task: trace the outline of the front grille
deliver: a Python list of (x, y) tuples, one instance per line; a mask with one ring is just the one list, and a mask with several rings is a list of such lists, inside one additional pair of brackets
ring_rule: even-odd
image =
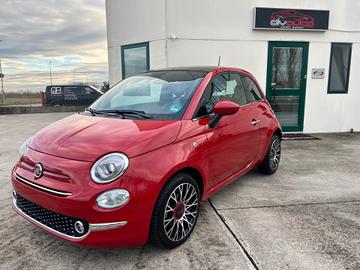
[[(74, 218), (51, 211), (41, 207), (31, 202), (17, 194), (13, 196), (15, 196), (17, 206), (22, 212), (38, 222), (60, 233), (73, 237), (80, 237), (86, 234), (89, 230), (89, 226), (87, 222), (83, 220)], [(76, 221), (81, 221), (84, 226), (84, 233), (79, 233), (76, 231), (74, 226)]]

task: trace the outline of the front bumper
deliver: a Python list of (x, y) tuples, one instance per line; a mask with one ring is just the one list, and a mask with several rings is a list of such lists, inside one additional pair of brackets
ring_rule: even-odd
[[(21, 209), (14, 198), (13, 209), (20, 215), (29, 221), (47, 232), (67, 241), (78, 244), (95, 247), (130, 247), (145, 244), (148, 239), (152, 211), (157, 197), (158, 191), (152, 188), (156, 183), (143, 178), (138, 174), (134, 177), (128, 172), (119, 179), (106, 185), (100, 185), (93, 182), (89, 177), (89, 171), (92, 163), (70, 160), (41, 153), (28, 148), (26, 155), (26, 161), (33, 164), (39, 162), (43, 164), (45, 169), (52, 169), (51, 174), (48, 170), (41, 178), (34, 178), (33, 172), (25, 167), (23, 163), (24, 157), (15, 165), (11, 175), (12, 183), (15, 193), (36, 206), (33, 207), (41, 207), (46, 211), (50, 211), (55, 215), (57, 223), (61, 221), (61, 217), (85, 221), (87, 230), (85, 234), (80, 236), (68, 235), (51, 227), (45, 222), (41, 222)], [(99, 195), (108, 190), (119, 188), (126, 189), (131, 195), (129, 202), (121, 207), (110, 209), (103, 209), (97, 206), (96, 199)], [(69, 177), (65, 179), (62, 174)]]
[[(127, 221), (123, 221), (104, 223), (92, 223), (88, 224), (82, 220), (80, 221), (86, 225), (86, 229), (83, 234), (75, 235), (74, 234), (70, 235), (67, 233), (62, 232), (59, 226), (48, 225), (44, 222), (49, 219), (43, 214), (50, 211), (44, 208), (42, 208), (34, 204), (33, 205), (39, 209), (40, 209), (41, 215), (36, 215), (32, 214), (28, 211), (26, 211), (24, 207), (19, 206), (18, 199), (27, 200), (17, 195), (15, 191), (13, 191), (13, 209), (20, 215), (34, 224), (47, 231), (48, 231), (57, 236), (71, 241), (79, 241), (87, 237), (91, 232), (115, 229), (125, 226), (127, 223)], [(59, 222), (64, 224), (65, 216), (58, 215), (63, 222)], [(46, 222), (46, 223), (50, 224), (54, 222)], [(67, 226), (71, 226), (71, 224), (66, 224)], [(75, 218), (72, 219), (76, 220)]]

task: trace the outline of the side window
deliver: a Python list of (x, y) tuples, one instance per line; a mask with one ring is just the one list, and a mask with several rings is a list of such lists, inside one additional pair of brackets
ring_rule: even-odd
[(89, 87), (85, 87), (85, 94), (88, 95), (93, 94), (93, 90)]
[(231, 100), (235, 102), (241, 106), (247, 104), (247, 98), (246, 100), (245, 90), (239, 74), (233, 73), (221, 73), (211, 81), (207, 87), (203, 96), (199, 110), (196, 117), (200, 117), (211, 113), (215, 104), (221, 100)]
[(242, 79), (245, 89), (247, 99), (248, 103), (252, 103), (260, 101), (262, 98), (260, 91), (253, 80), (250, 78), (246, 76), (243, 76)]

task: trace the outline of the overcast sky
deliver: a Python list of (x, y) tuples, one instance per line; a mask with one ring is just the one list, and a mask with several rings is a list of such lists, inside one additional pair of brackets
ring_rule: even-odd
[(5, 86), (5, 91), (26, 90), (42, 90), (50, 83), (49, 72), (49, 61), (52, 61), (53, 83), (62, 84), (77, 82), (98, 82), (107, 80), (108, 75), (105, 12), (105, 0), (0, 0), (0, 41), (0, 56), (2, 60)]

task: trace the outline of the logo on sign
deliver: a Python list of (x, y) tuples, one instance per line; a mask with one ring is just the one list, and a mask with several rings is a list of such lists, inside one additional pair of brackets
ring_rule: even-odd
[(61, 87), (51, 87), (51, 94), (54, 95), (61, 95), (62, 94)]
[(323, 68), (313, 68), (312, 71), (312, 79), (323, 79), (325, 76), (325, 69)]
[(273, 12), (271, 16), (270, 25), (274, 27), (285, 28), (298, 29), (309, 28), (313, 28), (315, 25), (315, 19), (311, 16), (304, 14), (301, 13), (295, 10), (284, 10), (277, 12)]

